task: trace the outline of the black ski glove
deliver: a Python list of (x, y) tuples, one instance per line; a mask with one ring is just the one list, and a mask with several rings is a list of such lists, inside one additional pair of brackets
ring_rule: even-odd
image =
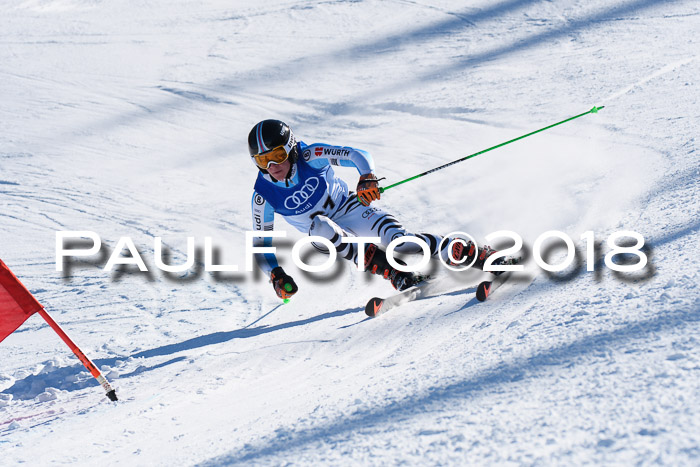
[(284, 300), (289, 299), (298, 291), (298, 287), (291, 276), (287, 275), (282, 268), (278, 266), (271, 271), (271, 280), (276, 293), (278, 297)]

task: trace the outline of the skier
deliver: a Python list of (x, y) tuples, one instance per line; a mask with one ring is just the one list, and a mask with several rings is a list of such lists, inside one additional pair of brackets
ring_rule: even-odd
[[(414, 236), (426, 242), (432, 256), (439, 255), (450, 264), (470, 263), (477, 253), (476, 267), (483, 268), (484, 260), (495, 252), (488, 247), (476, 248), (472, 242), (458, 241), (427, 233), (411, 234), (390, 214), (377, 207), (370, 207), (371, 203), (380, 199), (379, 180), (374, 173), (374, 163), (370, 154), (365, 151), (349, 147), (316, 143), (311, 145), (296, 140), (289, 126), (278, 120), (264, 120), (255, 125), (248, 135), (249, 154), (259, 170), (252, 199), (253, 226), (255, 231), (272, 231), (274, 227), (274, 213), (279, 214), (299, 231), (331, 240), (340, 257), (358, 263), (358, 248), (356, 244), (340, 242), (342, 238), (349, 236), (379, 237), (384, 248), (394, 239), (405, 236)], [(375, 244), (368, 244), (363, 258), (365, 270), (389, 280), (394, 288), (400, 291), (413, 286), (420, 278), (412, 273), (399, 271), (389, 264), (384, 250)], [(282, 299), (291, 298), (298, 290), (296, 283), (279, 265), (273, 253), (255, 254), (257, 264), (270, 278), (276, 293)], [(350, 192), (346, 183), (335, 175), (331, 165), (355, 167), (360, 175), (356, 192)], [(412, 254), (422, 252), (418, 244), (405, 242), (394, 249), (398, 252)], [(273, 240), (268, 237), (256, 237), (254, 246), (269, 246)], [(327, 252), (324, 246), (312, 243), (318, 251)], [(452, 259), (447, 254), (450, 247)]]

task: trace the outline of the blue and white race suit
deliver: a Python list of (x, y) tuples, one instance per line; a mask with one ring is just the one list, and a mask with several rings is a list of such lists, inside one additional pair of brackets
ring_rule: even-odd
[[(293, 166), (289, 180), (277, 181), (268, 174), (259, 173), (255, 185), (252, 200), (253, 227), (255, 231), (274, 231), (274, 213), (282, 215), (287, 222), (303, 233), (328, 238), (335, 246), (339, 256), (357, 262), (357, 245), (342, 242), (341, 238), (348, 236), (381, 237), (381, 244), (385, 247), (395, 238), (410, 235), (394, 217), (379, 208), (370, 206), (366, 207), (359, 203), (354, 193), (350, 192), (346, 183), (335, 175), (331, 165), (357, 168), (360, 176), (374, 171), (374, 161), (369, 153), (359, 149), (317, 143), (310, 145), (298, 141), (297, 146), (298, 161)], [(257, 263), (267, 275), (279, 264), (274, 253), (255, 254)], [(433, 255), (439, 254), (442, 237), (430, 234), (413, 235), (427, 242)], [(413, 243), (404, 243), (395, 250), (404, 253), (417, 253), (421, 251), (419, 246)], [(256, 237), (254, 241), (254, 246), (271, 246), (272, 238)], [(313, 245), (323, 252), (323, 246)]]

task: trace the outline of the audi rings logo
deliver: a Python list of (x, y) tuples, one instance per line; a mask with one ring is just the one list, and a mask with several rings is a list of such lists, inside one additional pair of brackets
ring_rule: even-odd
[(293, 210), (299, 208), (304, 203), (309, 200), (319, 186), (320, 182), (317, 177), (312, 177), (307, 179), (303, 187), (290, 196), (286, 198), (284, 205), (287, 209)]

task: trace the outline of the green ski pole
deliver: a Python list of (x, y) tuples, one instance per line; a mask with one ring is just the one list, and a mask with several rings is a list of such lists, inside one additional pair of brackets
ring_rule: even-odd
[(595, 106), (588, 111), (553, 124), (510, 140), (469, 155), (451, 162), (435, 168), (385, 187), (380, 187), (379, 190), (382, 193), (389, 189), (410, 181), (414, 180), (443, 169), (458, 163), (472, 158), (498, 148), (551, 128), (581, 117), (588, 114), (595, 113), (604, 108), (604, 106), (597, 107)]

